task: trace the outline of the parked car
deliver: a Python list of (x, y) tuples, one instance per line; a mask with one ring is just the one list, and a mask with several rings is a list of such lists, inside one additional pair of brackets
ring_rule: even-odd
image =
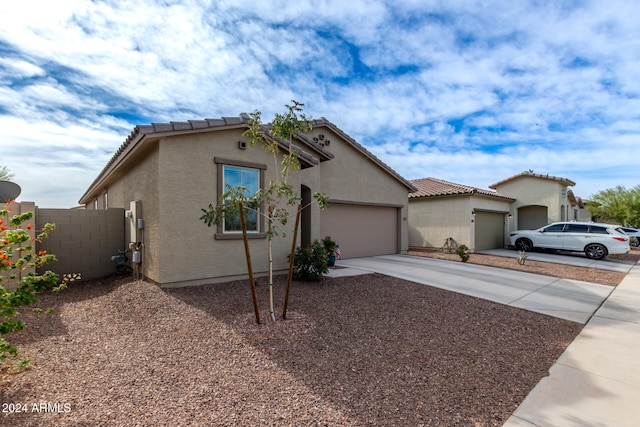
[(580, 252), (584, 252), (587, 257), (596, 260), (601, 259), (608, 255), (629, 253), (629, 236), (618, 230), (619, 225), (585, 222), (572, 222), (558, 222), (533, 230), (517, 230), (510, 233), (510, 244), (519, 250), (528, 251), (534, 248), (540, 248)]
[(635, 239), (631, 239), (630, 245), (636, 247), (640, 246), (640, 229), (638, 229), (630, 227), (619, 227), (619, 230), (621, 230), (626, 234), (631, 237), (635, 237)]

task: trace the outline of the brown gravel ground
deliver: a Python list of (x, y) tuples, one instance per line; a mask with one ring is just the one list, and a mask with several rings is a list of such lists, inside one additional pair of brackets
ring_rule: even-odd
[[(515, 258), (502, 257), (483, 254), (471, 254), (468, 263), (477, 264), (515, 270), (544, 275), (612, 286), (618, 285), (627, 274), (625, 273), (616, 272), (591, 268), (576, 267), (560, 264), (526, 260), (524, 265), (519, 265)], [(408, 252), (409, 255), (429, 257), (461, 262), (460, 255), (453, 253), (445, 253), (436, 249), (413, 249)], [(632, 248), (628, 254), (611, 256), (611, 258), (635, 262), (640, 261), (640, 249), (636, 248)]]
[[(256, 325), (246, 280), (215, 285), (165, 290), (146, 282), (117, 277), (73, 284), (64, 293), (42, 295), (40, 306), (58, 306), (52, 315), (25, 313), (28, 329), (10, 338), (32, 362), (31, 370), (0, 377), (0, 425), (27, 426), (501, 426), (583, 327), (578, 324), (378, 274), (325, 280), (319, 283), (294, 282), (287, 319), (270, 323), (263, 308), (264, 325)], [(283, 277), (278, 277), (274, 286), (277, 301), (282, 301)], [(258, 286), (261, 307), (266, 307), (266, 286)]]

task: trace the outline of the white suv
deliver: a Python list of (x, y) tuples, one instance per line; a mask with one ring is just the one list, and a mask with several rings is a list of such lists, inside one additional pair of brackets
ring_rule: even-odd
[(588, 258), (599, 260), (610, 254), (627, 254), (630, 249), (628, 236), (617, 230), (620, 226), (607, 224), (586, 222), (572, 222), (553, 223), (535, 230), (517, 230), (510, 233), (510, 244), (519, 250), (528, 251), (534, 248), (541, 248), (580, 252), (584, 252)]

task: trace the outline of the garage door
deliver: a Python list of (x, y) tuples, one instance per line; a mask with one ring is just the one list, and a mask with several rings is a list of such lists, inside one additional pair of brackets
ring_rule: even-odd
[(503, 248), (504, 246), (504, 220), (505, 216), (503, 213), (487, 212), (483, 212), (476, 212), (475, 221), (475, 251), (490, 249)]
[(320, 229), (321, 237), (329, 236), (339, 244), (341, 250), (342, 258), (349, 258), (398, 253), (398, 208), (374, 206), (343, 204), (330, 204), (329, 208), (321, 211), (321, 225)]

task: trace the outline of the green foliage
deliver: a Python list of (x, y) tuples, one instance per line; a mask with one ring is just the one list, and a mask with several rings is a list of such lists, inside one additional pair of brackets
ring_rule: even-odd
[(519, 265), (525, 265), (525, 262), (527, 258), (526, 253), (525, 251), (520, 251), (517, 260)]
[(633, 227), (640, 228), (640, 184), (635, 187), (628, 189), (623, 186), (617, 186), (613, 188), (600, 191), (591, 197), (588, 203), (588, 208), (592, 216), (597, 217), (601, 221), (615, 222), (622, 225)]
[(470, 256), (469, 253), (469, 248), (465, 245), (460, 245), (456, 251), (456, 252), (460, 257), (462, 261), (463, 262), (467, 262)]
[(330, 236), (325, 236), (322, 240), (322, 244), (324, 249), (327, 254), (327, 256), (330, 256), (335, 255), (335, 251), (337, 246), (336, 242), (332, 240)]
[(320, 281), (325, 273), (329, 272), (328, 265), (328, 256), (321, 243), (315, 240), (310, 247), (298, 247), (295, 252), (293, 272), (295, 278), (299, 280), (308, 281)]
[[(52, 224), (46, 224), (43, 228), (35, 237), (31, 237), (30, 230), (34, 227), (29, 223), (33, 218), (33, 213), (29, 212), (10, 216), (10, 204), (0, 211), (0, 361), (10, 355), (17, 355), (17, 349), (6, 341), (2, 336), (6, 334), (24, 329), (26, 325), (19, 319), (18, 307), (29, 305), (34, 303), (38, 300), (37, 295), (47, 289), (58, 291), (67, 287), (64, 283), (56, 287), (59, 278), (55, 273), (48, 271), (40, 275), (34, 272), (38, 268), (43, 266), (56, 259), (54, 255), (41, 251), (36, 253), (35, 243), (47, 237), (49, 232), (56, 227)], [(23, 228), (24, 222), (28, 224)]]

